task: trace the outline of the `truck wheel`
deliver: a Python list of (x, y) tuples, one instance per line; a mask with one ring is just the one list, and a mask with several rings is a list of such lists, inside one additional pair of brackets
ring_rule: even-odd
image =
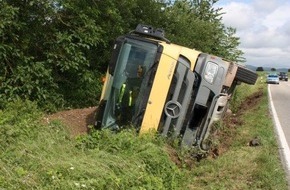
[(236, 73), (235, 79), (241, 82), (243, 82), (247, 84), (253, 84), (251, 85), (255, 84), (258, 76), (256, 73), (244, 67), (240, 66), (239, 65)]

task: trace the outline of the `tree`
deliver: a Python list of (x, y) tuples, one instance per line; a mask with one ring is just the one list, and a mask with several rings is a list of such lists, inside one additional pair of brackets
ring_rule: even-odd
[[(173, 42), (182, 45), (197, 49), (203, 51), (207, 52), (211, 51), (213, 42), (211, 33), (213, 25), (206, 21), (199, 18), (196, 9), (197, 7), (192, 3), (188, 1), (183, 1), (179, 0), (174, 2), (174, 4), (170, 4), (165, 10), (164, 13), (167, 19), (162, 25), (163, 28), (166, 28), (166, 34), (169, 39)], [(202, 39), (199, 37), (203, 36)], [(207, 28), (209, 30), (204, 30)]]
[[(66, 2), (64, 1), (60, 2), (47, 0), (31, 0), (29, 1), (0, 1), (4, 8), (1, 12), (8, 24), (2, 23), (1, 39), (4, 50), (0, 57), (0, 61), (4, 69), (0, 92), (1, 98), (4, 102), (18, 98), (27, 99), (38, 102), (41, 106), (50, 105), (55, 105), (59, 107), (63, 105), (71, 105), (70, 100), (70, 95), (79, 93), (79, 89), (91, 85), (93, 86), (94, 74), (90, 69), (90, 63), (89, 58), (92, 53), (90, 48), (95, 47), (102, 42), (100, 34), (104, 31), (94, 23), (98, 15), (96, 11), (89, 13), (94, 16), (88, 16), (89, 12), (88, 7), (85, 13), (78, 10), (85, 7), (80, 3), (78, 4), (70, 1)], [(82, 92), (84, 97), (89, 90)], [(83, 98), (85, 103), (89, 98)]]
[(257, 67), (256, 71), (264, 71), (263, 67)]
[(98, 101), (97, 97), (101, 90), (100, 75), (105, 72), (111, 53), (111, 44), (118, 36), (129, 32), (140, 23), (146, 24), (165, 29), (166, 35), (172, 42), (226, 58), (235, 61), (240, 60), (242, 52), (236, 48), (239, 44), (239, 38), (235, 36), (235, 29), (225, 28), (221, 21), (221, 9), (213, 7), (217, 0), (190, 1), (182, 0), (171, 1), (167, 0), (101, 0), (85, 0), (81, 1), (63, 0), (28, 0), (24, 1), (12, 0), (1, 0), (0, 4), (1, 8), (0, 15), (1, 19), (0, 26), (0, 108), (4, 107), (5, 103), (17, 99), (28, 99), (36, 102), (45, 109), (50, 110), (63, 107), (80, 107), (96, 105)]
[(235, 37), (236, 31), (237, 30), (231, 27), (229, 27), (224, 30), (224, 36), (221, 36), (221, 45), (218, 49), (218, 53), (217, 54), (226, 59), (236, 62), (242, 63), (246, 62), (245, 58), (243, 57), (243, 53), (240, 49), (236, 48), (240, 45), (239, 37)]
[(271, 68), (271, 71), (276, 71), (276, 68)]
[(232, 28), (231, 27), (227, 28), (222, 24), (221, 19), (222, 17), (221, 8), (215, 8), (214, 5), (218, 0), (206, 0), (202, 1), (196, 0), (188, 1), (178, 0), (166, 7), (165, 12), (167, 19), (162, 25), (166, 28), (166, 32), (170, 40), (175, 43), (197, 49), (201, 51), (219, 56), (232, 61), (239, 62), (245, 62), (245, 60), (242, 56), (243, 52), (237, 48), (240, 45), (239, 38), (235, 36), (236, 29)]
[(0, 99), (4, 102), (0, 102), (0, 108), (7, 102), (17, 98), (36, 100), (42, 100), (52, 98), (55, 103), (57, 103), (58, 95), (54, 93), (56, 89), (56, 85), (52, 82), (51, 71), (46, 66), (43, 61), (44, 60), (42, 48), (40, 44), (43, 36), (42, 32), (46, 29), (43, 26), (52, 10), (47, 9), (45, 15), (42, 8), (49, 4), (46, 0), (42, 2), (38, 1), (1, 1), (1, 16), (4, 22), (1, 22), (0, 36), (1, 42), (0, 49), (1, 78)]

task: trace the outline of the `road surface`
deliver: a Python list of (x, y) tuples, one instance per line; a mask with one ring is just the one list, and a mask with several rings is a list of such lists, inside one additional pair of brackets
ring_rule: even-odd
[(280, 81), (280, 85), (273, 84), (269, 84), (268, 87), (270, 106), (274, 121), (279, 140), (279, 143), (281, 150), (282, 159), (284, 163), (285, 169), (287, 173), (288, 182), (290, 185), (290, 151), (289, 147), (290, 143), (290, 82), (288, 81)]

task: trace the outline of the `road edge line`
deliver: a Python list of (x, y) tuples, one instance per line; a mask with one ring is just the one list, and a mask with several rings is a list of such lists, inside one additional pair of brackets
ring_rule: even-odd
[(277, 113), (272, 100), (272, 97), (270, 89), (270, 85), (268, 85), (268, 92), (269, 100), (273, 118), (274, 118), (274, 122), (277, 134), (278, 134), (279, 138), (279, 140), (281, 148), (282, 154), (284, 157), (285, 164), (285, 168), (288, 175), (290, 176), (290, 150), (288, 144), (286, 140), (285, 135), (281, 126), (280, 122), (278, 118)]

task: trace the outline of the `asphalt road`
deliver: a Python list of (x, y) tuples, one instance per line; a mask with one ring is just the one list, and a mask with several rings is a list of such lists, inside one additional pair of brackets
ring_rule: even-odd
[(268, 87), (270, 106), (273, 118), (275, 125), (278, 138), (283, 162), (288, 176), (287, 175), (289, 186), (290, 184), (290, 151), (289, 147), (290, 143), (290, 81), (286, 82), (287, 81), (280, 81), (280, 85), (273, 84), (269, 84)]
[(273, 103), (277, 113), (280, 123), (285, 135), (288, 145), (290, 145), (290, 81), (286, 82), (287, 81), (280, 81), (280, 84), (278, 85), (273, 84), (269, 85), (270, 91), (271, 91), (272, 99)]

